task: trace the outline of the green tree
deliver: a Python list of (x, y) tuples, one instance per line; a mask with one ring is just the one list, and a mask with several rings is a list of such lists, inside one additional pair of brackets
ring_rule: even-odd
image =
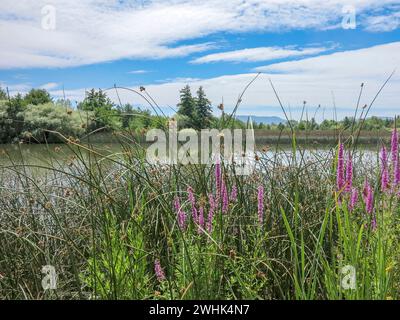
[(207, 99), (206, 95), (202, 86), (200, 86), (197, 92), (197, 96), (195, 100), (195, 111), (194, 128), (200, 130), (200, 129), (209, 128), (211, 123), (212, 115), (211, 102)]
[(52, 102), (52, 99), (50, 95), (46, 90), (42, 89), (33, 89), (27, 93), (24, 97), (24, 105), (31, 105), (29, 104), (36, 105), (50, 103)]
[(24, 116), (23, 112), (25, 108), (23, 99), (21, 94), (17, 94), (8, 101), (3, 100), (1, 104), (0, 117), (0, 141), (4, 143), (11, 142), (17, 140), (21, 133), (23, 129), (24, 123)]
[(310, 129), (313, 130), (318, 130), (319, 127), (315, 119), (316, 118), (312, 118), (310, 122)]
[(150, 127), (152, 127), (152, 121), (153, 116), (152, 116), (150, 111), (148, 110), (142, 110), (139, 108), (137, 109), (133, 109), (133, 115), (131, 121), (130, 119), (129, 128), (132, 129), (137, 130), (146, 129)]
[(297, 128), (302, 131), (306, 129), (306, 125), (307, 125), (305, 121), (303, 120), (301, 120), (298, 125)]
[(277, 127), (279, 131), (280, 130), (281, 131), (285, 129), (285, 125), (283, 123), (279, 123)]
[(196, 102), (191, 93), (190, 87), (191, 86), (187, 85), (180, 91), (180, 101), (178, 105), (178, 114), (183, 116), (185, 117), (189, 120), (187, 125), (190, 127), (194, 127), (196, 114), (195, 113)]
[(114, 105), (111, 100), (107, 96), (107, 94), (100, 89), (97, 91), (93, 89), (86, 93), (86, 97), (82, 102), (78, 104), (78, 109), (85, 111), (90, 111), (94, 112), (94, 120), (95, 122), (94, 129), (102, 128), (104, 127), (111, 128), (115, 128), (119, 127), (118, 110), (114, 109)]
[(65, 107), (61, 104), (48, 103), (36, 106), (32, 105), (27, 106), (24, 112), (24, 129), (20, 136), (24, 139), (41, 143), (48, 142), (57, 142), (64, 141), (56, 134), (51, 134), (48, 130), (59, 132), (66, 137), (72, 136), (73, 137), (78, 137), (85, 133), (86, 127), (86, 115), (91, 116), (91, 112), (83, 114), (79, 111), (72, 111), (69, 113), (65, 112)]
[(343, 120), (342, 123), (343, 129), (347, 130), (348, 129), (351, 127), (353, 120), (353, 118), (350, 118), (346, 116)]
[(4, 90), (0, 87), (0, 100), (6, 100), (8, 99), (6, 91)]
[(121, 119), (121, 124), (123, 129), (129, 128), (131, 122), (134, 116), (133, 117), (134, 110), (133, 106), (130, 104), (126, 104), (119, 108)]

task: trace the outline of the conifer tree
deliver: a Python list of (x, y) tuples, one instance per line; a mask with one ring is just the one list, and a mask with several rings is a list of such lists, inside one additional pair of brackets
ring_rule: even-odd
[(194, 127), (199, 130), (202, 129), (211, 127), (210, 126), (212, 117), (211, 108), (211, 103), (207, 98), (203, 88), (201, 85), (197, 92), (197, 96), (195, 100), (196, 103), (195, 108), (195, 120)]
[(190, 127), (192, 127), (195, 122), (195, 100), (192, 95), (191, 92), (190, 87), (191, 86), (187, 85), (180, 91), (180, 101), (178, 105), (178, 114), (187, 117)]

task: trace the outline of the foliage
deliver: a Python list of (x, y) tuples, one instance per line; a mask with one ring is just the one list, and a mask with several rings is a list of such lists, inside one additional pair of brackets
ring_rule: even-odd
[[(7, 299), (211, 299), (399, 299), (400, 273), (398, 237), (400, 229), (398, 185), (393, 187), (396, 192), (383, 192), (380, 187), (381, 168), (379, 163), (363, 162), (362, 151), (349, 144), (346, 149), (355, 151), (360, 162), (354, 164), (353, 187), (359, 190), (360, 197), (350, 213), (349, 208), (349, 194), (337, 189), (336, 179), (340, 158), (335, 148), (321, 155), (311, 150), (307, 156), (292, 136), (292, 151), (275, 146), (276, 152), (271, 159), (266, 153), (257, 158), (257, 169), (249, 176), (236, 175), (231, 165), (222, 161), (221, 166), (185, 165), (165, 166), (146, 162), (144, 149), (121, 136), (121, 150), (111, 154), (94, 146), (83, 145), (79, 148), (66, 145), (60, 153), (53, 154), (46, 165), (42, 165), (41, 183), (31, 175), (31, 166), (0, 167), (3, 187), (0, 191), (0, 268), (1, 272), (0, 297)], [(57, 290), (44, 292), (41, 286), (41, 266), (49, 264), (60, 270)], [(342, 269), (351, 265), (357, 270), (354, 289), (344, 289)], [(362, 190), (366, 178), (370, 181), (374, 192), (372, 214), (367, 211)], [(180, 227), (175, 203), (177, 198), (181, 201), (179, 207), (186, 217), (185, 227)], [(212, 205), (214, 210), (210, 228), (198, 220), (201, 208), (207, 223)], [(264, 190), (261, 210), (264, 220), (259, 222), (260, 204), (258, 189), (262, 185)], [(231, 195), (235, 186), (238, 196)], [(224, 209), (225, 196), (229, 205)], [(219, 200), (212, 202), (210, 195)], [(189, 186), (194, 197), (189, 196)]]
[(22, 99), (20, 95), (15, 96), (9, 101), (0, 101), (0, 143), (5, 143), (16, 140), (22, 132), (24, 124), (23, 122), (24, 118), (23, 113), (23, 107), (21, 103)]
[(86, 93), (86, 97), (82, 102), (78, 104), (78, 109), (85, 111), (90, 111), (94, 113), (93, 121), (94, 125), (93, 129), (97, 129), (102, 128), (107, 129), (118, 128), (119, 124), (118, 113), (114, 106), (113, 102), (108, 98), (105, 92), (103, 92), (100, 88), (97, 92), (94, 88)]
[(24, 130), (21, 135), (22, 138), (28, 141), (36, 142), (40, 143), (62, 141), (55, 133), (51, 134), (49, 131), (60, 133), (66, 137), (78, 137), (86, 132), (86, 127), (88, 122), (90, 123), (89, 117), (90, 113), (87, 113), (65, 109), (63, 105), (49, 103), (36, 106), (32, 105), (27, 106), (24, 112)]
[(202, 129), (209, 128), (212, 116), (211, 102), (208, 100), (204, 91), (203, 87), (200, 87), (197, 92), (197, 96), (195, 100), (195, 112), (194, 116), (195, 120), (195, 129), (199, 130)]
[(0, 101), (2, 100), (6, 100), (8, 99), (7, 94), (5, 90), (1, 88), (1, 85), (0, 88)]
[(212, 113), (211, 102), (207, 98), (205, 93), (203, 87), (200, 86), (196, 94), (198, 95), (195, 97), (192, 96), (190, 86), (186, 85), (180, 92), (180, 101), (178, 105), (178, 113), (176, 118), (182, 121), (179, 125), (182, 128), (193, 128), (197, 130), (200, 130), (205, 128), (209, 128), (212, 121)]
[(195, 123), (195, 108), (196, 104), (195, 100), (192, 95), (191, 90), (189, 85), (187, 85), (182, 89), (180, 91), (180, 101), (178, 104), (178, 114), (185, 117), (187, 119), (189, 128), (190, 127), (194, 127)]
[(32, 89), (24, 96), (23, 101), (24, 106), (31, 105), (35, 105), (51, 103), (52, 99), (49, 93), (44, 89)]

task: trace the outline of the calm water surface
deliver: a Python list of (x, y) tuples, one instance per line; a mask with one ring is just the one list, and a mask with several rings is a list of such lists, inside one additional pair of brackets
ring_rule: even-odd
[[(0, 145), (0, 167), (12, 166), (14, 164), (21, 165), (23, 164), (31, 166), (42, 166), (46, 167), (50, 166), (67, 164), (74, 156), (74, 152), (80, 152), (84, 158), (89, 157), (89, 152), (81, 148), (73, 147), (63, 144), (41, 145), (23, 145)], [(302, 147), (296, 153), (297, 160), (302, 158), (306, 161), (328, 161), (333, 159), (335, 151), (329, 148), (322, 148), (319, 145), (318, 148)], [(273, 161), (279, 160), (284, 163), (290, 161), (293, 157), (290, 145), (280, 146), (278, 150), (273, 147), (262, 152), (261, 147), (258, 151), (262, 158)], [(363, 164), (376, 163), (377, 161), (378, 148), (375, 146), (364, 146), (358, 148), (353, 155), (354, 162), (362, 162)], [(121, 157), (122, 147), (118, 144), (95, 144), (91, 147), (99, 154), (105, 156), (113, 154), (117, 157)]]

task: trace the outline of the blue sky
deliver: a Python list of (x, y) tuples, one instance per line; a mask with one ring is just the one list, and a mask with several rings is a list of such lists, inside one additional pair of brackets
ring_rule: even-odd
[[(400, 1), (316, 1), (270, 0), (194, 1), (179, 0), (147, 1), (84, 0), (79, 2), (65, 1), (16, 1), (3, 0), (0, 5), (0, 40), (2, 47), (0, 54), (0, 86), (9, 88), (12, 94), (26, 91), (33, 87), (47, 88), (56, 99), (64, 93), (73, 101), (82, 99), (86, 89), (111, 87), (115, 84), (132, 88), (144, 85), (161, 106), (176, 105), (181, 87), (189, 83), (194, 90), (202, 84), (215, 106), (223, 100), (228, 109), (234, 105), (241, 90), (258, 71), (263, 73), (249, 90), (243, 101), (239, 114), (272, 115), (282, 116), (267, 80), (272, 79), (285, 105), (290, 108), (293, 118), (297, 118), (303, 101), (307, 101), (308, 110), (311, 115), (320, 103), (319, 119), (331, 117), (335, 102), (339, 117), (352, 114), (360, 85), (363, 81), (366, 85), (362, 103), (368, 104), (391, 71), (400, 66)], [(397, 72), (372, 109), (372, 115), (393, 116), (397, 111), (399, 101), (400, 79)], [(143, 101), (127, 92), (120, 92), (121, 100), (143, 106)], [(356, 17), (354, 28), (344, 29), (341, 22), (348, 17)], [(116, 100), (114, 92), (110, 92), (111, 98)]]

